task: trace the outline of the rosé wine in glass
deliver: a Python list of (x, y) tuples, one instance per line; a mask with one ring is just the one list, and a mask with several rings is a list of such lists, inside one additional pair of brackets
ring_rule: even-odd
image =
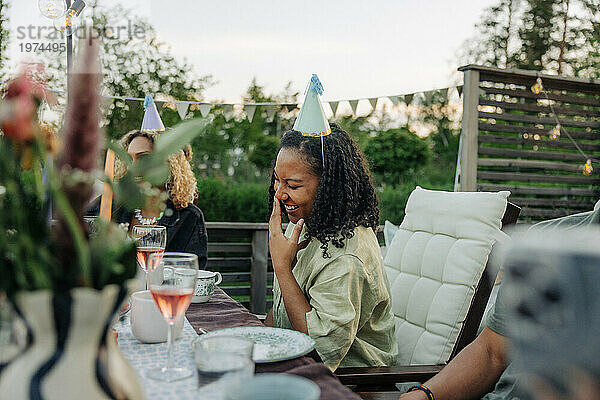
[(178, 318), (186, 311), (190, 304), (195, 289), (176, 287), (178, 286), (156, 286), (152, 285), (150, 290), (153, 298), (160, 312), (168, 323), (175, 323)]
[(173, 328), (178, 318), (182, 318), (190, 304), (197, 284), (198, 266), (198, 258), (195, 254), (185, 253), (166, 252), (162, 253), (155, 252), (147, 259), (150, 274), (160, 274), (159, 279), (149, 284), (151, 294), (158, 309), (169, 326), (168, 335), (168, 360), (166, 366), (152, 369), (147, 372), (147, 376), (151, 379), (170, 382), (186, 378), (194, 374), (190, 368), (175, 367), (173, 357)]
[(165, 249), (158, 247), (153, 247), (138, 247), (136, 257), (137, 257), (137, 261), (141, 268), (147, 273), (149, 265), (149, 259), (152, 254), (160, 254), (164, 253)]

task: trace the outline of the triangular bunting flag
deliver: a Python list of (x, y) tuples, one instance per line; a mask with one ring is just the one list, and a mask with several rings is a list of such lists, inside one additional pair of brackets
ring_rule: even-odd
[(255, 105), (244, 105), (244, 109), (245, 111), (249, 122), (252, 122), (257, 106)]
[(267, 115), (268, 121), (271, 122), (274, 120), (275, 115), (277, 108), (275, 105), (270, 105), (265, 107)]
[(334, 117), (336, 115), (339, 103), (339, 101), (330, 101), (329, 104)]
[(377, 109), (376, 108), (377, 102), (377, 98), (369, 98), (368, 100), (373, 110)]
[(126, 99), (125, 102), (129, 109), (130, 110), (134, 109), (137, 104), (139, 104), (139, 101), (136, 100)]
[(426, 103), (430, 103), (432, 100), (433, 95), (435, 92), (435, 90), (431, 90), (429, 91), (423, 92), (424, 100), (425, 98)]
[(464, 86), (460, 85), (456, 87), (457, 92), (459, 97), (463, 96), (462, 95), (463, 87)]
[(186, 117), (190, 103), (181, 103), (179, 102), (174, 104), (176, 104), (177, 111), (179, 115), (182, 120)]
[(391, 101), (394, 106), (397, 106), (399, 103), (399, 96), (390, 96), (388, 97), (390, 101)]
[(352, 114), (355, 115), (356, 115), (356, 113), (358, 102), (360, 100), (350, 100), (348, 101), (352, 110)]
[(414, 93), (412, 94), (408, 94), (404, 96), (405, 104), (409, 105), (412, 101), (414, 97)]
[(226, 121), (229, 121), (232, 116), (233, 112), (233, 105), (231, 104), (226, 104), (224, 105), (223, 106), (223, 113)]
[(212, 105), (210, 104), (200, 104), (198, 107), (202, 116), (202, 117), (206, 118), (208, 115), (212, 107)]

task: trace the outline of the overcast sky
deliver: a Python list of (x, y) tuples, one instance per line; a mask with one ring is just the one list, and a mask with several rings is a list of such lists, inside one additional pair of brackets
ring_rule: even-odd
[[(374, 0), (370, 1), (334, 0), (275, 1), (259, 0), (250, 1), (162, 0), (130, 0), (124, 3), (146, 18), (156, 27), (160, 40), (169, 44), (174, 55), (189, 62), (199, 76), (211, 74), (217, 83), (205, 92), (207, 99), (223, 99), (227, 101), (239, 101), (254, 76), (270, 92), (280, 92), (289, 80), (294, 89), (301, 91), (312, 73), (317, 73), (325, 89), (324, 100), (375, 97), (446, 87), (463, 78), (455, 71), (459, 64), (457, 53), (466, 39), (473, 37), (475, 25), (485, 7), (498, 2), (494, 0), (411, 0)], [(13, 61), (26, 57), (19, 45), (29, 40), (17, 40), (15, 32), (18, 26), (49, 23), (40, 14), (35, 0), (12, 0), (10, 12), (10, 27), (13, 32), (9, 53)], [(98, 0), (107, 5), (116, 4), (116, 0)]]

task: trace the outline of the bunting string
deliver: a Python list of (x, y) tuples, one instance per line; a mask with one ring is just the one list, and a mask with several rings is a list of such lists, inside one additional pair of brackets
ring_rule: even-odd
[[(251, 122), (255, 114), (257, 106), (266, 108), (268, 119), (273, 120), (277, 108), (283, 108), (284, 111), (289, 111), (299, 107), (302, 103), (286, 102), (219, 102), (184, 100), (167, 100), (155, 99), (154, 101), (158, 106), (169, 107), (177, 111), (182, 120), (186, 118), (189, 110), (199, 110), (204, 118), (210, 113), (213, 106), (222, 106), (227, 119), (231, 118), (234, 106), (241, 106), (246, 113), (247, 118)], [(458, 98), (462, 96), (462, 85), (439, 89), (403, 94), (365, 98), (330, 100), (322, 101), (329, 104), (332, 113), (335, 117), (338, 113), (340, 103), (346, 103), (351, 111), (352, 115), (357, 115), (357, 110), (360, 101), (367, 101), (373, 111), (378, 105), (382, 104), (381, 99), (389, 99), (393, 107), (397, 106), (401, 103), (408, 105), (412, 103), (413, 99), (419, 95), (426, 100), (430, 102), (435, 92), (440, 93), (443, 98), (447, 99), (450, 88), (456, 91)], [(107, 100), (120, 100), (126, 103), (137, 102), (143, 102), (145, 98), (114, 95), (102, 95), (105, 104)], [(64, 90), (58, 89), (48, 89), (58, 94), (64, 93)]]

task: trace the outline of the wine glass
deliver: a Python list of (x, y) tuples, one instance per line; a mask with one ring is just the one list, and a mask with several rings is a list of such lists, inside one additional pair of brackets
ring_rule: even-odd
[(165, 251), (167, 235), (166, 234), (166, 227), (162, 226), (154, 226), (134, 225), (132, 231), (132, 236), (137, 245), (137, 261), (141, 268), (147, 273), (152, 266), (149, 262), (149, 257), (153, 254), (158, 254), (159, 256)]
[(186, 378), (192, 375), (193, 371), (189, 368), (175, 367), (173, 359), (173, 331), (176, 320), (182, 317), (191, 302), (196, 286), (198, 270), (198, 260), (196, 254), (167, 252), (163, 254), (151, 254), (149, 263), (156, 268), (158, 264), (162, 264), (163, 270), (163, 279), (159, 281), (153, 279), (150, 284), (150, 292), (159, 310), (169, 326), (168, 335), (168, 360), (166, 366), (149, 370), (146, 375), (152, 379), (170, 382)]

